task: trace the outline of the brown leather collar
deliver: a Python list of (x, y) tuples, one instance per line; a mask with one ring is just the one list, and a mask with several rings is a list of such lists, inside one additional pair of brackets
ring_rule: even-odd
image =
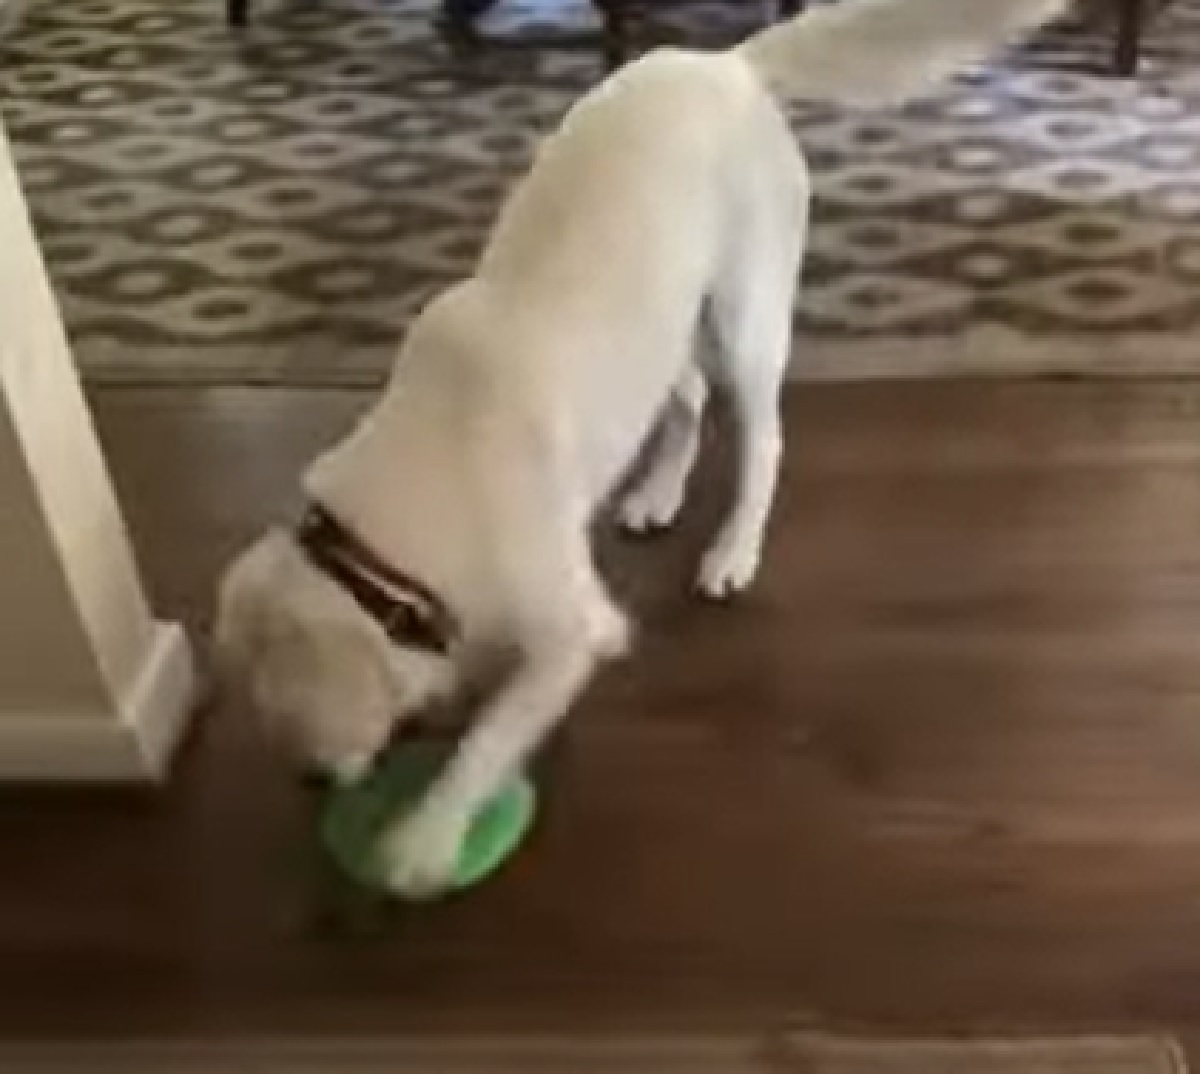
[(296, 531), (296, 541), (310, 562), (346, 591), (366, 613), (376, 620), (392, 641), (399, 645), (417, 648), (445, 655), (459, 634), (459, 624), (447, 606), (429, 587), (385, 561), (324, 507), (313, 503), (306, 511)]

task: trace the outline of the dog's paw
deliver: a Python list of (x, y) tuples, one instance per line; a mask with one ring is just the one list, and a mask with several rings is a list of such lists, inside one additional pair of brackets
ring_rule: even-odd
[(658, 533), (671, 527), (680, 513), (683, 503), (683, 491), (663, 481), (656, 481), (651, 478), (628, 493), (620, 505), (619, 516), (620, 524), (625, 531), (633, 535), (642, 536)]
[(392, 890), (409, 897), (429, 898), (446, 891), (452, 884), (459, 854), (469, 822), (454, 811), (440, 807), (428, 806), (420, 809), (386, 837), (384, 852), (385, 875)]
[(757, 571), (760, 553), (756, 547), (745, 542), (719, 540), (703, 557), (696, 583), (698, 593), (710, 599), (720, 601), (728, 600), (749, 588)]

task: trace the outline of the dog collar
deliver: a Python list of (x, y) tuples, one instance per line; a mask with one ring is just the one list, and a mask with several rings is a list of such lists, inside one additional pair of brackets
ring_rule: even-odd
[(385, 561), (355, 533), (321, 505), (313, 504), (307, 508), (296, 531), (296, 541), (309, 562), (348, 593), (362, 609), (378, 623), (395, 644), (445, 655), (459, 632), (457, 620), (446, 605), (428, 586)]

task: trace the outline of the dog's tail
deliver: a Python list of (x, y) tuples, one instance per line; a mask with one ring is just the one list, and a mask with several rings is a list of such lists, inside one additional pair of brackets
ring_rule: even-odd
[(1065, 7), (1065, 0), (840, 0), (835, 4), (822, 6), (755, 35), (740, 46), (740, 52), (767, 85), (781, 97), (832, 100), (854, 104), (877, 105), (902, 101), (964, 66), (983, 59), (996, 48), (1051, 19)]

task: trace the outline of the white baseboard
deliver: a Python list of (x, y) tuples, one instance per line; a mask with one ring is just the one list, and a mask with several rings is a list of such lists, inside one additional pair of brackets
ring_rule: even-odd
[(0, 781), (39, 783), (150, 783), (164, 780), (173, 753), (184, 732), (199, 691), (189, 643), (179, 625), (159, 623), (141, 671), (116, 713), (36, 716), (0, 713)]

